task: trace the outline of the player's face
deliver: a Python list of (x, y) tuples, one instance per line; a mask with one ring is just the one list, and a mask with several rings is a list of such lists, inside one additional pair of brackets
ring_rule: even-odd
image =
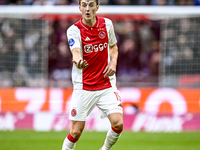
[(86, 21), (91, 21), (95, 20), (96, 11), (97, 11), (99, 7), (95, 1), (96, 0), (81, 0), (81, 2), (79, 6), (79, 8), (82, 13), (83, 19)]

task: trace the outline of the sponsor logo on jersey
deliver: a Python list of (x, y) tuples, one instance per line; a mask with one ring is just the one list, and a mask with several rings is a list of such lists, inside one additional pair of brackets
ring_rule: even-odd
[(91, 39), (88, 37), (86, 37), (85, 41), (89, 41)]
[(94, 51), (95, 52), (102, 51), (108, 47), (108, 43), (104, 43), (104, 44), (101, 43), (97, 45), (88, 44), (90, 45), (85, 45), (84, 47), (84, 51), (87, 53), (92, 53)]
[(73, 46), (75, 44), (75, 40), (74, 39), (70, 39), (69, 42), (69, 46)]
[(106, 33), (104, 31), (100, 31), (99, 34), (98, 34), (101, 39), (104, 39), (106, 37)]

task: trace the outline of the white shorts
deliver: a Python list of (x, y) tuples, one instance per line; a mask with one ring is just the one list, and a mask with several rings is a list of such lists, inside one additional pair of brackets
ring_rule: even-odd
[(113, 113), (119, 113), (123, 114), (123, 110), (121, 102), (121, 98), (119, 92), (116, 88), (114, 88), (112, 87), (107, 89), (95, 91), (78, 90), (74, 90), (72, 96), (70, 107), (69, 119), (75, 121), (86, 121), (86, 119), (91, 112), (94, 108), (96, 105), (99, 109), (101, 114), (101, 118), (104, 118)]

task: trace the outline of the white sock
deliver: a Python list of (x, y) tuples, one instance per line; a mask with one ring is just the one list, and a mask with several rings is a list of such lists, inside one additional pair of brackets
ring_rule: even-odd
[[(69, 134), (65, 139), (62, 146), (62, 150), (74, 150), (76, 145), (76, 143), (71, 141), (67, 138), (69, 138)], [(70, 134), (70, 136), (71, 136), (71, 135)]]
[(121, 133), (122, 129), (120, 132), (120, 133), (118, 133), (114, 132), (112, 128), (110, 128), (107, 134), (106, 139), (102, 148), (102, 150), (110, 150), (115, 143), (117, 142), (120, 137)]

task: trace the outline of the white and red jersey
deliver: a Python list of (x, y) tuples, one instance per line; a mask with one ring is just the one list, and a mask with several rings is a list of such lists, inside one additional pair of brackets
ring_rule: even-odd
[(72, 78), (74, 89), (82, 89), (92, 91), (105, 89), (116, 85), (116, 79), (115, 75), (104, 78), (104, 74), (103, 71), (110, 61), (109, 46), (112, 46), (117, 43), (112, 22), (112, 21), (106, 18), (98, 17), (97, 16), (97, 21), (95, 25), (91, 27), (84, 24), (83, 24), (81, 20), (71, 26), (67, 31), (67, 35), (69, 42), (70, 49), (72, 50), (75, 48), (80, 48), (82, 53), (83, 60), (87, 60), (88, 66), (84, 69), (78, 69), (73, 63), (72, 74)]

